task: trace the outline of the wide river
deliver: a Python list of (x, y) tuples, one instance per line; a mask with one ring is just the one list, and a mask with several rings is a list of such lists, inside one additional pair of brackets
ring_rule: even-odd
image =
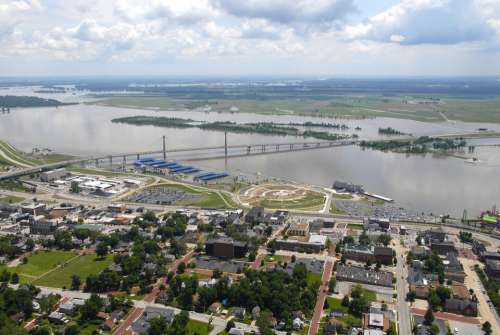
[[(475, 154), (482, 162), (471, 165), (458, 158), (408, 155), (365, 150), (355, 146), (229, 159), (226, 166), (224, 160), (199, 161), (195, 163), (204, 168), (220, 170), (228, 169), (233, 174), (279, 177), (312, 184), (330, 187), (334, 180), (348, 181), (365, 185), (365, 190), (392, 198), (403, 207), (421, 210), (427, 213), (461, 215), (466, 208), (470, 215), (476, 215), (496, 204), (500, 204), (500, 147), (486, 146), (477, 147)], [(459, 133), (476, 130), (479, 126), (500, 132), (500, 125), (455, 122), (429, 123), (387, 118), (356, 120), (323, 119), (293, 116), (271, 116), (248, 114), (223, 114), (192, 111), (165, 111), (139, 110), (88, 105), (75, 105), (56, 108), (15, 109), (9, 114), (0, 114), (0, 139), (8, 141), (18, 148), (29, 152), (34, 148), (49, 148), (66, 154), (87, 155), (141, 151), (161, 148), (161, 136), (167, 135), (168, 148), (200, 147), (224, 144), (224, 133), (197, 129), (169, 129), (150, 126), (137, 126), (111, 123), (112, 118), (137, 115), (163, 115), (211, 121), (224, 120), (240, 122), (272, 121), (281, 123), (310, 121), (315, 122), (345, 123), (350, 126), (347, 134), (356, 133), (362, 138), (379, 138), (378, 128), (390, 126), (404, 132), (420, 135)], [(228, 134), (228, 144), (266, 143), (304, 141), (302, 138), (258, 135), (254, 134)], [(500, 139), (473, 140), (475, 144), (500, 144)], [(363, 129), (358, 132), (353, 131), (357, 125)]]

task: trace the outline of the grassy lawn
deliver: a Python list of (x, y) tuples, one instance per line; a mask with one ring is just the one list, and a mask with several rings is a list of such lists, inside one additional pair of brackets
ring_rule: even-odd
[(40, 251), (27, 258), (28, 260), (27, 264), (22, 264), (14, 268), (10, 268), (8, 269), (11, 273), (16, 272), (20, 275), (21, 280), (30, 281), (43, 274), (66, 262), (78, 254), (74, 252), (60, 251)]
[(271, 200), (265, 199), (258, 202), (257, 206), (268, 208), (281, 209), (299, 209), (310, 210), (322, 208), (326, 199), (324, 194), (317, 192), (309, 191), (305, 196), (299, 199), (295, 200), (285, 200), (281, 201), (277, 200)]
[(45, 164), (55, 163), (65, 161), (76, 159), (78, 157), (69, 155), (55, 153), (51, 153), (46, 155), (36, 156), (37, 160), (38, 160)]
[(360, 327), (362, 324), (362, 322), (361, 318), (358, 318), (350, 314), (346, 314), (341, 317), (336, 317), (336, 319), (342, 322), (345, 326), (350, 327)]
[(363, 288), (363, 295), (367, 300), (371, 302), (376, 301), (376, 293), (374, 291)]
[(276, 262), (283, 261), (287, 258), (285, 256), (279, 255), (267, 255), (264, 259), (265, 262)]
[(331, 202), (330, 213), (332, 214), (343, 215), (347, 214), (346, 212), (337, 208), (334, 201)]
[(208, 335), (210, 332), (214, 327), (211, 324), (210, 326), (206, 323), (199, 321), (190, 319), (187, 325), (186, 329), (188, 334), (193, 335)]
[(328, 307), (328, 309), (329, 311), (334, 310), (338, 310), (344, 312), (342, 313), (347, 313), (348, 311), (348, 307), (342, 306), (342, 300), (337, 298), (329, 297), (327, 297), (326, 300)]
[(363, 225), (359, 224), (348, 224), (347, 227), (348, 229), (359, 230), (363, 230)]
[(97, 258), (96, 254), (88, 254), (79, 257), (67, 264), (34, 282), (36, 285), (52, 287), (64, 287), (62, 286), (70, 287), (72, 275), (78, 275), (84, 283), (87, 276), (98, 274), (108, 267), (112, 262), (112, 256), (109, 255), (103, 259)]
[(19, 181), (9, 180), (3, 180), (5, 181), (0, 181), (0, 189), (2, 189), (19, 192), (30, 192), (30, 190)]
[(4, 196), (0, 195), (0, 203), (7, 204), (17, 203), (21, 202), (25, 200), (25, 198), (14, 196)]
[(322, 275), (323, 274), (312, 273), (314, 272), (308, 272), (307, 275), (307, 282), (308, 286), (313, 286), (316, 282), (321, 283)]
[(337, 199), (348, 200), (353, 199), (353, 196), (350, 194), (344, 194), (332, 193), (332, 197)]
[(81, 168), (72, 166), (72, 167), (67, 168), (68, 171), (76, 173), (94, 175), (106, 177), (129, 176), (132, 174), (116, 172), (109, 171), (97, 169)]
[(31, 158), (28, 157), (23, 153), (17, 150), (9, 144), (5, 142), (1, 141), (0, 142), (0, 150), (2, 150), (5, 154), (7, 156), (13, 160), (18, 162), (19, 163), (31, 166), (39, 165), (40, 163), (38, 160)]

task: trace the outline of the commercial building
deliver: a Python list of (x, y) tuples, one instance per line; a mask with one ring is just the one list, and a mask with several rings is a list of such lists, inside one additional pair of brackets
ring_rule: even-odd
[(288, 235), (291, 236), (307, 236), (309, 232), (309, 224), (307, 223), (294, 223), (292, 224), (291, 224), (287, 232)]
[(393, 263), (393, 249), (389, 247), (377, 246), (374, 249), (374, 255), (375, 261), (385, 265), (389, 265)]
[(324, 249), (324, 245), (314, 243), (288, 239), (289, 240), (276, 240), (275, 244), (277, 249), (292, 251), (302, 252), (306, 252), (319, 253)]
[(231, 238), (225, 237), (220, 238), (208, 240), (205, 244), (205, 250), (206, 254), (211, 256), (223, 258), (244, 258), (248, 250), (247, 243), (240, 241), (236, 241)]
[(54, 234), (56, 230), (58, 225), (55, 222), (47, 220), (43, 217), (35, 217), (30, 224), (30, 234), (37, 235), (50, 235)]
[(360, 283), (365, 284), (382, 286), (387, 287), (393, 287), (393, 273), (384, 271), (378, 271), (368, 270), (362, 267), (352, 266), (339, 264), (336, 270), (336, 275), (337, 281), (346, 281)]
[(451, 252), (452, 253), (457, 253), (457, 251), (453, 242), (451, 241), (443, 241), (441, 242), (431, 242), (430, 247), (431, 251), (437, 253), (441, 255), (445, 255)]
[(245, 218), (245, 222), (249, 224), (254, 224), (258, 223), (263, 220), (264, 216), (264, 208), (262, 207), (254, 207), (246, 214)]
[(358, 185), (346, 182), (339, 181), (335, 181), (332, 188), (338, 191), (343, 191), (353, 193), (363, 193), (364, 191), (363, 187), (362, 185)]
[(351, 244), (345, 246), (343, 254), (347, 260), (351, 260), (359, 262), (365, 262), (369, 261), (373, 263), (374, 259), (373, 247), (357, 244)]
[(40, 175), (40, 180), (44, 182), (52, 182), (56, 180), (60, 179), (69, 175), (69, 172), (64, 168), (60, 168), (58, 169), (42, 172)]

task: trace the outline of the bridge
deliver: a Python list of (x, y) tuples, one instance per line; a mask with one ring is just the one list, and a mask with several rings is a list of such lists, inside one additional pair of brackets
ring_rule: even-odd
[(164, 160), (165, 158), (189, 161), (193, 161), (251, 156), (258, 155), (282, 153), (354, 145), (359, 142), (355, 140), (323, 141), (307, 142), (250, 144), (228, 145), (226, 140), (225, 145), (189, 148), (182, 148), (167, 150), (164, 141), (162, 150), (158, 150), (113, 154), (87, 157), (40, 165), (17, 170), (0, 175), (0, 181), (21, 177), (71, 165), (80, 165), (85, 166), (90, 164), (96, 167), (100, 167), (104, 165), (127, 165), (128, 163), (146, 156), (162, 156)]

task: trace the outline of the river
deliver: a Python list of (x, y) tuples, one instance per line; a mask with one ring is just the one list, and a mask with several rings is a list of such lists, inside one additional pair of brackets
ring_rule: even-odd
[[(364, 185), (367, 191), (393, 198), (401, 206), (436, 214), (448, 213), (459, 217), (466, 208), (470, 215), (476, 215), (495, 204), (500, 204), (500, 147), (485, 146), (477, 148), (474, 155), (482, 161), (477, 164), (468, 164), (458, 158), (427, 155), (423, 156), (386, 153), (353, 147), (333, 148), (272, 155), (232, 158), (227, 162), (227, 169), (234, 174), (257, 174), (285, 178), (302, 182), (330, 187), (335, 179)], [(166, 135), (168, 149), (224, 145), (224, 133), (193, 128), (185, 129), (171, 129), (148, 126), (139, 126), (111, 123), (112, 118), (137, 115), (157, 115), (211, 121), (227, 120), (237, 122), (250, 122), (263, 121), (289, 123), (310, 121), (315, 122), (343, 123), (349, 125), (348, 134), (356, 133), (363, 139), (379, 139), (378, 128), (389, 126), (415, 136), (457, 133), (473, 131), (480, 127), (500, 131), (500, 125), (456, 122), (428, 123), (399, 119), (383, 118), (356, 120), (322, 119), (309, 117), (256, 115), (239, 113), (231, 114), (209, 113), (194, 111), (161, 111), (125, 109), (82, 104), (55, 108), (45, 108), (13, 109), (10, 114), (0, 114), (0, 138), (27, 152), (35, 148), (48, 148), (64, 153), (79, 155), (105, 154), (160, 149), (162, 144), (161, 136)], [(244, 134), (228, 134), (229, 144), (265, 143), (303, 141), (303, 138)], [(194, 163), (203, 167), (222, 170), (226, 168), (225, 160), (211, 160)], [(473, 140), (474, 144), (500, 144), (500, 139)], [(362, 127), (361, 131), (354, 131), (355, 126)]]

